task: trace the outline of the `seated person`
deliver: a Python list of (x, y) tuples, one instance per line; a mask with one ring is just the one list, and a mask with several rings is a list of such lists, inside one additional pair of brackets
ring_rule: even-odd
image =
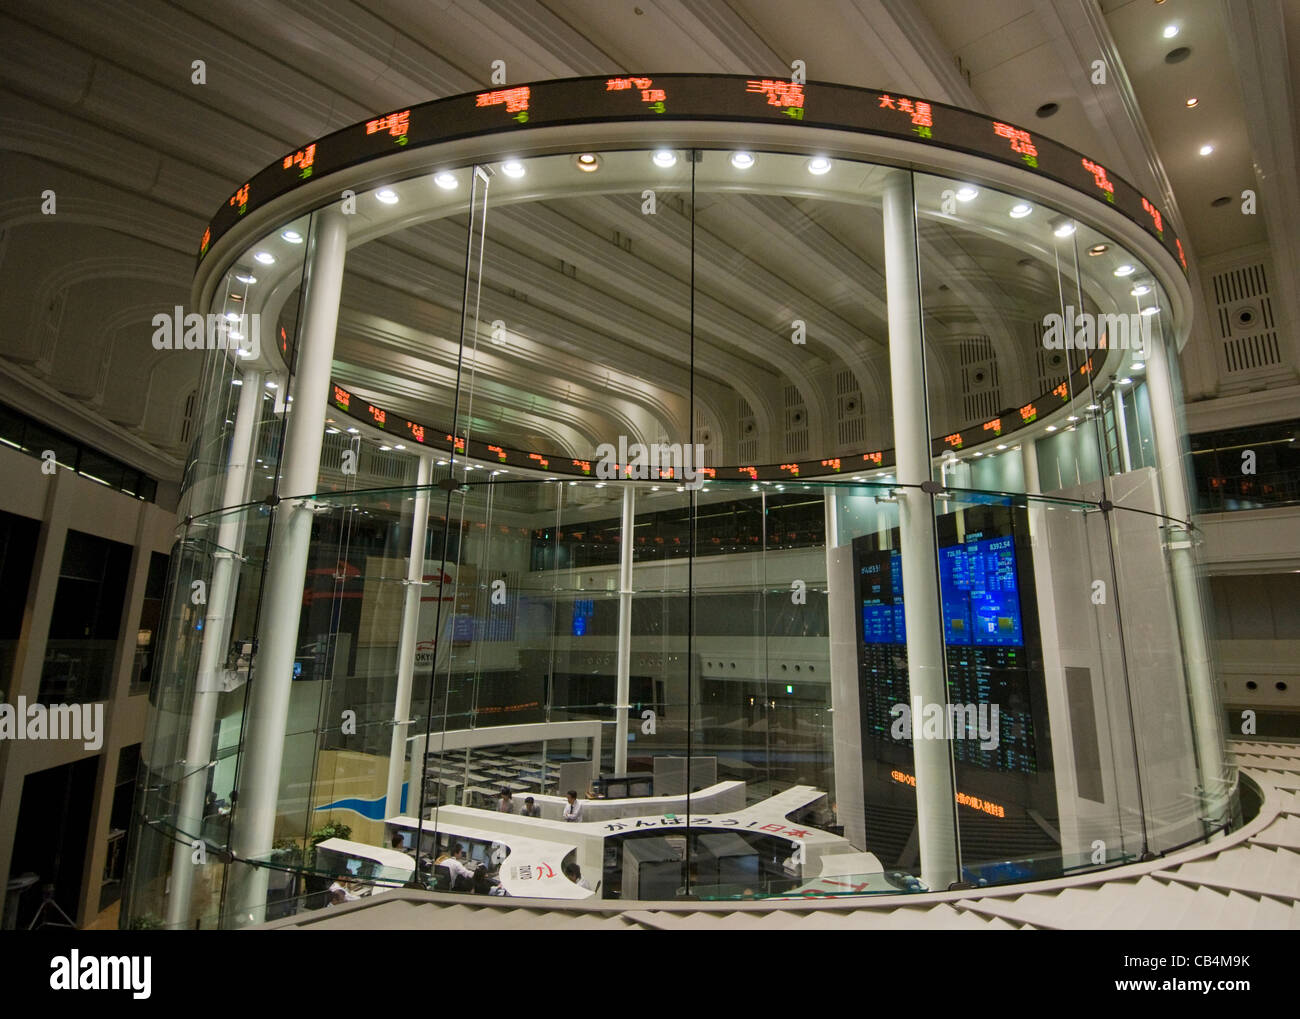
[(565, 876), (579, 887), (589, 891), (593, 890), (592, 886), (582, 875), (579, 865), (575, 862), (567, 865), (564, 870)]
[(347, 901), (356, 901), (361, 897), (352, 891), (350, 881), (345, 878), (343, 879), (336, 879), (329, 888), (330, 904)]
[(474, 873), (465, 865), (465, 849), (460, 843), (454, 842), (449, 847), (448, 852), (439, 857), (435, 862), (435, 866), (444, 866), (450, 871), (453, 883), (452, 890), (466, 890), (472, 887)]
[(500, 885), (499, 879), (489, 877), (486, 870), (482, 868), (478, 868), (473, 875), (473, 894), (503, 896), (508, 894)]
[(524, 801), (523, 807), (521, 811), (521, 816), (527, 817), (540, 818), (541, 814), (540, 808), (535, 802), (533, 796), (527, 796)]
[(563, 811), (563, 820), (567, 822), (582, 822), (583, 818), (582, 807), (577, 798), (577, 794), (576, 790), (570, 790), (566, 793), (567, 803)]
[(512, 792), (507, 788), (503, 788), (499, 794), (497, 810), (500, 812), (513, 814), (514, 810)]

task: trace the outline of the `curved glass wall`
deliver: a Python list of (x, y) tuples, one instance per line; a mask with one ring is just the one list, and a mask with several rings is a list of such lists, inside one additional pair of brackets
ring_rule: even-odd
[(425, 166), (269, 230), (232, 261), (207, 307), (240, 342), (206, 354), (201, 419), (185, 475), (163, 662), (156, 672), (125, 924), (236, 927), (400, 886), (560, 899), (799, 898), (972, 887), (1071, 874), (1169, 852), (1235, 823), (1235, 776), (1226, 765), (1195, 556), (1170, 304), (1157, 275), (1138, 255), (1068, 212), (978, 182), (811, 154), (670, 149), (556, 154), (469, 166)]

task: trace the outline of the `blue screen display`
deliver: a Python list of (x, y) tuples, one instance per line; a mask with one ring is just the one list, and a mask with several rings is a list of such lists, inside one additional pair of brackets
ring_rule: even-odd
[(863, 597), (863, 639), (866, 644), (906, 644), (900, 553), (889, 552), (889, 577), (883, 576), (883, 563), (879, 559), (861, 568), (861, 589)]
[(940, 549), (940, 578), (946, 644), (953, 645), (1004, 646), (1023, 646), (1024, 639), (1017, 579), (1014, 539), (1008, 536), (968, 542)]
[(594, 612), (594, 599), (576, 599), (573, 606), (572, 629), (572, 636), (583, 636), (588, 631), (590, 620)]

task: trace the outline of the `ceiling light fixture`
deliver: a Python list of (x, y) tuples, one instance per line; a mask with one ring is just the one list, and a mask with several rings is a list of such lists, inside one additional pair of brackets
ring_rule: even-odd
[(385, 188), (375, 192), (375, 198), (382, 203), (391, 205), (395, 204), (399, 201), (399, 197), (396, 192), (389, 188)]
[(246, 285), (252, 285), (257, 282), (257, 278), (251, 274), (245, 273), (236, 274), (235, 278), (237, 281)]
[(582, 153), (575, 158), (575, 162), (579, 170), (590, 173), (598, 170), (601, 165), (601, 159), (597, 154), (591, 153)]
[(1103, 253), (1109, 249), (1109, 245), (1102, 243), (1098, 243), (1087, 249), (1087, 254), (1091, 256), (1097, 256)]
[(753, 166), (755, 162), (755, 158), (751, 153), (740, 151), (732, 154), (730, 158), (731, 164), (738, 169), (747, 169)]
[(822, 156), (816, 156), (809, 160), (807, 166), (808, 172), (814, 175), (823, 175), (830, 171), (832, 163), (829, 158)]
[(444, 190), (454, 190), (458, 185), (458, 181), (455, 175), (447, 170), (436, 174), (433, 179), (435, 184), (440, 188)]
[(274, 256), (267, 252), (258, 252), (253, 256), (255, 260), (261, 264), (266, 265), (274, 264), (276, 260)]
[(1162, 32), (1162, 37), (1166, 39), (1174, 38), (1179, 32), (1179, 27), (1175, 24), (1170, 24), (1165, 27)]
[(509, 160), (501, 163), (501, 170), (507, 176), (513, 178), (520, 178), (525, 175), (526, 169), (523, 163), (518, 160)]
[(1010, 217), (1017, 219), (1027, 217), (1033, 210), (1033, 206), (1027, 203), (1021, 203), (1014, 205), (1009, 212)]
[(657, 166), (664, 168), (668, 168), (674, 166), (677, 161), (677, 156), (675, 152), (666, 149), (662, 149), (654, 152), (652, 156), (652, 162)]
[(1057, 222), (1054, 226), (1054, 235), (1058, 238), (1065, 238), (1070, 236), (1075, 233), (1076, 227), (1072, 221), (1067, 220), (1063, 220)]
[(1113, 270), (1113, 274), (1117, 277), (1124, 278), (1128, 277), (1136, 272), (1136, 267), (1127, 263), (1117, 267)]
[(1201, 156), (1207, 156), (1213, 153), (1214, 149), (1213, 145), (1209, 144), (1203, 144), (1198, 151)]
[(1144, 316), (1151, 316), (1156, 314), (1160, 311), (1159, 307), (1153, 305), (1141, 310), (1140, 314)]
[(1185, 102), (1185, 106), (1188, 108), (1193, 108), (1197, 106), (1199, 101), (1197, 97), (1188, 97)]
[(301, 234), (291, 229), (287, 229), (282, 232), (281, 237), (287, 242), (293, 244), (298, 244), (302, 243), (303, 239)]
[(1151, 291), (1151, 287), (1146, 284), (1139, 284), (1131, 288), (1130, 295), (1136, 297), (1144, 296)]

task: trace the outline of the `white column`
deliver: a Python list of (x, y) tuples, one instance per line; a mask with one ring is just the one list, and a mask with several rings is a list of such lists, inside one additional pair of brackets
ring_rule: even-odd
[[(399, 638), (397, 682), (386, 794), (386, 818), (401, 814), (401, 794), (416, 649), (417, 645), (429, 507), (429, 486), (431, 482), (432, 458), (421, 454), (418, 465), (417, 484), (412, 517), (412, 530), (401, 629)], [(420, 795), (418, 788), (414, 787), (408, 791), (412, 799)]]
[[(900, 486), (931, 484), (931, 458), (928, 426), (914, 206), (910, 174), (898, 170), (882, 195), (892, 404), (897, 476)], [(900, 542), (910, 694), (927, 705), (948, 703), (932, 497), (917, 487), (899, 487)], [(939, 891), (958, 881), (954, 787), (947, 739), (917, 739), (913, 741), (922, 882)]]
[[(347, 222), (336, 208), (316, 214), (303, 316), (299, 332), (296, 373), (292, 385), (294, 395), (280, 464), (282, 497), (273, 512), (271, 545), (264, 576), (258, 642), (246, 703), (245, 739), (240, 768), (239, 803), (232, 819), (233, 850), (238, 858), (263, 857), (270, 852), (275, 829), (282, 762), (314, 506), (304, 497), (316, 491), (347, 241)], [(260, 922), (264, 914), (268, 874), (265, 869), (235, 866), (229, 898), (237, 925)]]
[(627, 774), (627, 750), (630, 703), (631, 619), (633, 588), (633, 544), (635, 491), (633, 485), (624, 485), (623, 491), (619, 578), (619, 608), (617, 640), (616, 687), (616, 744), (614, 750), (614, 771), (616, 775)]
[[(190, 838), (202, 838), (203, 810), (212, 760), (213, 729), (220, 697), (221, 673), (229, 648), (235, 592), (244, 531), (242, 511), (224, 513), (216, 537), (217, 549), (212, 567), (185, 757), (179, 764), (184, 774), (177, 812), (178, 841), (174, 844), (167, 908), (167, 925), (177, 927), (189, 924), (194, 868)], [(243, 376), (221, 503), (221, 507), (234, 507), (247, 501), (249, 466), (255, 458), (258, 417), (262, 406), (262, 372), (248, 371)]]
[[(1166, 524), (1167, 546), (1174, 589), (1178, 625), (1188, 684), (1195, 744), (1208, 817), (1213, 824), (1227, 820), (1230, 788), (1224, 754), (1224, 735), (1216, 682), (1201, 613), (1200, 594), (1190, 536), (1182, 524)], [(1171, 355), (1162, 336), (1155, 336), (1146, 346), (1147, 383), (1165, 513), (1176, 522), (1190, 521), (1190, 506), (1177, 417), (1177, 401), (1168, 359)]]
[(1117, 440), (1119, 446), (1120, 464), (1123, 473), (1131, 473), (1132, 467), (1128, 443), (1126, 415), (1124, 404), (1124, 388), (1117, 384), (1113, 391), (1113, 410), (1116, 422)]

